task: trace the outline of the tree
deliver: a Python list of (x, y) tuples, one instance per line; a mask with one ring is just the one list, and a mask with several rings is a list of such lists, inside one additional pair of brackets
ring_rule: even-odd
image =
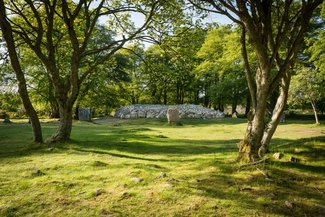
[(13, 30), (10, 23), (7, 19), (8, 17), (6, 11), (5, 5), (3, 0), (0, 0), (0, 24), (2, 35), (5, 40), (9, 54), (10, 59), (12, 67), (14, 70), (18, 83), (18, 91), (22, 100), (26, 112), (30, 118), (32, 126), (34, 138), (34, 142), (41, 143), (43, 142), (42, 131), (39, 119), (37, 114), (30, 100), (26, 84), (26, 80), (19, 61), (18, 56), (16, 49), (16, 45), (13, 34)]
[(28, 85), (29, 92), (32, 102), (36, 103), (44, 108), (43, 113), (46, 108), (46, 114), (51, 118), (59, 118), (59, 107), (54, 95), (53, 87), (51, 82), (51, 78), (49, 73), (44, 73), (47, 69), (37, 57), (34, 52), (27, 48), (21, 46), (16, 48), (19, 53), (21, 65), (24, 72), (26, 76), (26, 81)]
[(308, 102), (311, 104), (315, 118), (315, 123), (319, 125), (319, 122), (317, 114), (317, 102), (324, 98), (324, 83), (319, 77), (316, 70), (312, 68), (302, 67), (297, 70), (297, 75), (294, 75), (292, 79), (290, 90), (290, 96), (289, 101), (293, 104), (300, 105), (306, 102)]
[[(324, 1), (320, 0), (296, 1), (289, 0), (281, 1), (270, 1), (262, 0), (246, 1), (240, 0), (234, 1), (218, 0), (203, 0), (195, 1), (189, 0), (198, 8), (215, 13), (223, 14), (239, 25), (242, 31), (241, 38), (242, 52), (245, 68), (245, 74), (251, 97), (252, 105), (252, 110), (246, 132), (244, 138), (239, 145), (239, 153), (238, 160), (249, 161), (255, 161), (263, 156), (267, 150), (272, 137), (280, 121), (280, 118), (286, 104), (288, 96), (288, 91), (291, 78), (291, 72), (290, 68), (294, 65), (300, 44), (302, 43), (304, 34), (315, 9)], [(270, 122), (266, 122), (265, 117), (267, 110), (268, 99), (276, 89), (280, 90)], [(255, 52), (258, 66), (254, 73), (250, 66), (247, 55), (246, 35)]]
[(95, 74), (94, 72), (91, 77), (87, 78), (83, 84), (81, 88), (79, 96), (75, 106), (76, 108), (76, 116), (77, 116), (79, 106), (90, 107), (92, 108), (92, 113), (96, 113), (98, 115), (109, 115), (112, 109), (120, 107), (125, 104), (123, 100), (125, 96), (129, 97), (128, 89), (123, 86), (124, 83), (131, 81), (128, 72), (130, 65), (130, 59), (123, 54), (125, 50), (121, 50), (113, 56), (110, 61), (97, 69)]
[(142, 65), (143, 69), (143, 76), (141, 78), (144, 82), (146, 98), (147, 101), (153, 103), (175, 104), (190, 103), (198, 103), (198, 97), (201, 86), (200, 88), (199, 82), (195, 76), (194, 70), (198, 64), (198, 60), (196, 54), (203, 42), (206, 33), (205, 29), (199, 26), (194, 26), (186, 27), (182, 26), (174, 31), (171, 36), (164, 38), (158, 45), (154, 45), (148, 48), (144, 56), (144, 61)]
[(145, 81), (144, 64), (143, 62), (145, 57), (144, 56), (145, 52), (142, 44), (134, 44), (129, 46), (125, 49), (120, 51), (117, 56), (117, 69), (125, 74), (126, 79), (117, 79), (122, 82), (116, 83), (118, 87), (116, 88), (120, 90), (120, 95), (122, 99), (124, 99), (126, 103), (136, 104), (146, 102), (145, 87)]
[(171, 56), (165, 53), (163, 49), (162, 49), (157, 45), (152, 45), (145, 53), (145, 60), (147, 64), (145, 70), (147, 89), (150, 93), (150, 98), (153, 103), (160, 103), (167, 104), (168, 100), (168, 94), (172, 89), (172, 68), (173, 66), (171, 62)]
[[(106, 62), (129, 41), (139, 39), (144, 36), (140, 35), (149, 29), (154, 19), (159, 19), (158, 15), (164, 11), (172, 13), (167, 7), (171, 4), (164, 1), (116, 1), (118, 0), (108, 1), (102, 0), (98, 2), (82, 0), (77, 3), (65, 0), (59, 1), (49, 1), (27, 0), (23, 2), (11, 0), (6, 9), (11, 12), (11, 16), (6, 18), (16, 36), (15, 40), (23, 42), (31, 49), (42, 62), (50, 76), (53, 87), (54, 94), (59, 106), (60, 118), (60, 123), (57, 132), (51, 137), (50, 141), (54, 142), (59, 141), (67, 141), (70, 137), (72, 126), (72, 120), (73, 106), (78, 97), (81, 85), (98, 67)], [(96, 25), (101, 17), (106, 17), (108, 25), (104, 27), (104, 31), (119, 33), (120, 37), (116, 36), (113, 40), (103, 41), (93, 46), (90, 44), (96, 42), (95, 36), (96, 31), (102, 31)], [(141, 13), (144, 17), (144, 21), (142, 25), (137, 28), (130, 23), (130, 13)]]
[(307, 46), (308, 46), (306, 50), (305, 51), (308, 55), (307, 54), (308, 64), (312, 63), (315, 68), (318, 72), (318, 76), (323, 78), (324, 80), (325, 76), (325, 51), (324, 53), (325, 45), (325, 29), (324, 31), (325, 23), (324, 24), (325, 16), (325, 4), (322, 4), (322, 7), (318, 17), (315, 18), (313, 24), (313, 33), (309, 34), (305, 41)]
[(227, 26), (219, 26), (211, 29), (208, 33), (204, 43), (198, 52), (197, 55), (201, 62), (196, 69), (197, 76), (204, 82), (205, 90), (205, 105), (207, 106), (211, 103), (218, 109), (223, 111), (224, 107), (224, 104), (232, 104), (232, 113), (236, 112), (236, 108), (239, 101), (242, 101), (245, 96), (246, 89), (244, 73), (240, 49), (240, 33), (230, 25)]

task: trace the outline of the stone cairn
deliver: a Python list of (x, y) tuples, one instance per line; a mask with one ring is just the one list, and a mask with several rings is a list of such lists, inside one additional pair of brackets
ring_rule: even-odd
[(187, 104), (177, 105), (169, 106), (171, 105), (149, 104), (135, 104), (131, 105), (128, 105), (120, 108), (116, 111), (115, 116), (117, 118), (127, 119), (132, 118), (166, 118), (168, 108), (177, 109), (179, 112), (179, 118), (200, 118), (205, 119), (220, 118), (224, 118), (226, 115), (218, 110), (209, 109), (204, 107), (200, 105)]

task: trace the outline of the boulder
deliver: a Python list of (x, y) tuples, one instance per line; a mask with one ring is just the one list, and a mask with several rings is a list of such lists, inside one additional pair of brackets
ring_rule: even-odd
[(167, 111), (167, 115), (168, 123), (171, 124), (178, 124), (180, 119), (179, 112), (180, 111), (176, 108), (169, 108)]
[(273, 158), (277, 159), (281, 159), (283, 156), (283, 154), (279, 152), (273, 154)]
[(91, 109), (89, 108), (79, 108), (78, 111), (78, 119), (81, 121), (91, 121), (92, 116), (91, 111)]

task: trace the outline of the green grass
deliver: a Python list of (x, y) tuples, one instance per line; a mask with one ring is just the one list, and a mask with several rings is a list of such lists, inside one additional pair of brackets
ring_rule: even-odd
[[(244, 119), (202, 120), (184, 120), (181, 126), (169, 126), (165, 121), (143, 119), (100, 124), (75, 122), (71, 142), (63, 144), (37, 146), (33, 144), (30, 125), (19, 123), (7, 125), (0, 124), (0, 216), (214, 216), (325, 216), (325, 125), (315, 126), (312, 121), (304, 121), (292, 120), (280, 125), (272, 143), (271, 152), (279, 151), (285, 154), (281, 160), (271, 160), (264, 164), (237, 169), (239, 165), (234, 162), (237, 153), (237, 145), (244, 133), (246, 124)], [(56, 123), (43, 124), (43, 130), (46, 137), (55, 131)], [(289, 163), (289, 156), (299, 157), (300, 163)], [(285, 205), (285, 200), (294, 204), (292, 210)], [(165, 173), (166, 177), (160, 174)]]

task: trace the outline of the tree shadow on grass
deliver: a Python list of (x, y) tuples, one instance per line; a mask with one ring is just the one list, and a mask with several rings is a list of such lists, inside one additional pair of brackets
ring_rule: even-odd
[[(217, 200), (220, 204), (216, 203), (221, 213), (224, 208), (224, 201), (227, 201), (226, 208), (228, 210), (220, 215), (229, 215), (229, 211), (232, 212), (229, 216), (242, 216), (244, 213), (236, 213), (236, 210), (246, 210), (245, 216), (271, 216), (275, 215), (284, 216), (324, 216), (324, 208), (325, 204), (323, 199), (325, 192), (324, 186), (319, 187), (323, 189), (317, 189), (317, 183), (324, 183), (324, 178), (322, 170), (315, 175), (305, 176), (300, 171), (285, 164), (274, 164), (274, 162), (264, 167), (265, 172), (270, 171), (269, 177), (266, 179), (264, 175), (256, 172), (256, 165), (243, 171), (239, 171), (229, 168), (221, 174), (217, 170), (213, 173), (202, 174), (200, 180), (189, 184), (190, 188), (199, 190), (197, 194)], [(221, 161), (216, 164), (216, 168), (222, 167), (226, 163)], [(294, 206), (291, 208), (286, 205), (286, 200)], [(245, 171), (251, 174), (247, 176), (237, 176), (243, 175)]]
[[(315, 137), (305, 138), (296, 140), (280, 139), (276, 138), (272, 140), (273, 145), (270, 146), (270, 151), (273, 152), (282, 152), (289, 155), (292, 155), (307, 161), (310, 160), (314, 161), (323, 160), (325, 159), (325, 136), (317, 136)], [(322, 145), (319, 144), (324, 144)]]
[[(217, 206), (222, 209), (223, 209), (222, 201), (228, 201), (227, 210), (246, 210), (247, 212), (242, 216), (267, 216), (271, 215), (290, 216), (323, 216), (322, 203), (324, 195), (311, 187), (306, 187), (304, 182), (292, 182), (285, 184), (274, 183), (263, 180), (263, 178), (254, 181), (247, 179), (235, 178), (231, 176), (224, 175), (222, 176), (214, 174), (208, 178), (204, 179), (197, 183), (191, 185), (191, 188), (200, 190), (199, 192), (205, 197), (209, 197), (221, 202)], [(293, 209), (286, 206), (286, 200), (293, 204)], [(233, 215), (241, 215), (244, 213), (233, 213)], [(282, 177), (286, 173), (281, 173)], [(306, 180), (307, 182), (313, 180)]]
[[(136, 141), (130, 141), (110, 140), (109, 142), (101, 141), (90, 141), (84, 142), (74, 141), (72, 145), (68, 148), (86, 152), (91, 152), (101, 154), (109, 153), (112, 154), (111, 151), (115, 151), (139, 155), (165, 155), (182, 156), (197, 155), (219, 153), (224, 153), (224, 154), (236, 152), (237, 148), (235, 144), (240, 140), (226, 140), (228, 141), (220, 140), (205, 140), (194, 142), (194, 144), (192, 140), (184, 140), (164, 139), (164, 141), (160, 141), (163, 139), (156, 139), (151, 137), (135, 136), (136, 137), (128, 138), (129, 140), (136, 139)], [(62, 148), (67, 148), (63, 146)]]

